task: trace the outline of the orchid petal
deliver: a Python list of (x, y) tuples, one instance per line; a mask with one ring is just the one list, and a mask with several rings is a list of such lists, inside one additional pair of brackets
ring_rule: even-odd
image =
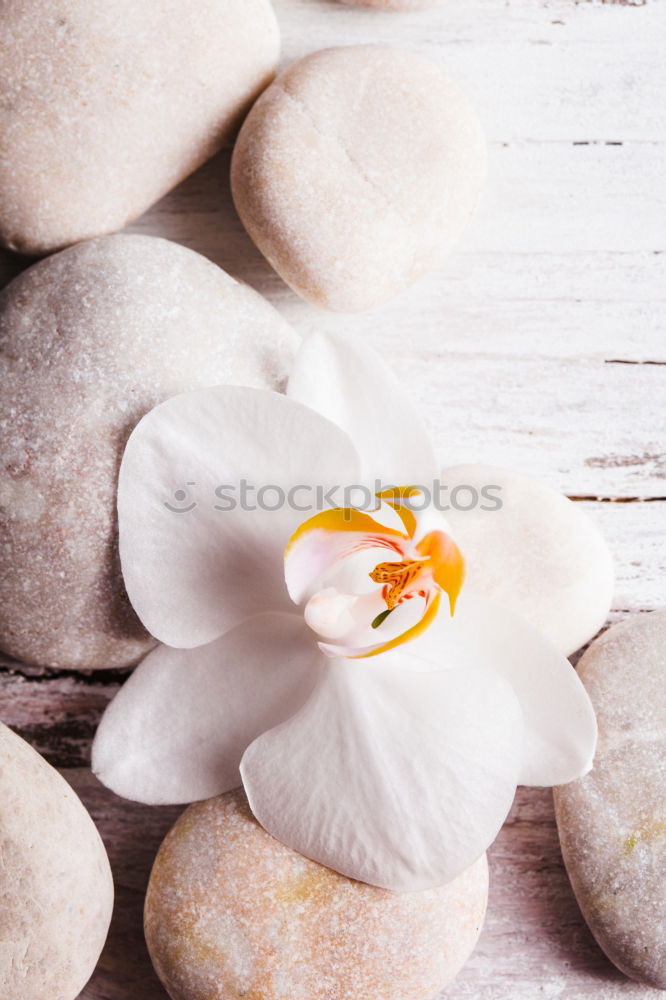
[[(120, 470), (118, 501), (121, 563), (129, 598), (148, 631), (170, 646), (189, 648), (208, 643), (254, 613), (291, 608), (282, 573), (282, 554), (287, 541), (305, 515), (305, 501), (317, 510), (315, 486), (330, 486), (348, 482), (358, 471), (357, 458), (350, 440), (328, 420), (279, 394), (241, 387), (223, 387), (192, 391), (169, 399), (146, 415), (130, 436)], [(298, 509), (285, 499), (299, 485)], [(244, 480), (250, 488), (244, 503), (240, 488)]]
[(405, 388), (375, 352), (354, 338), (338, 334), (317, 332), (306, 338), (297, 354), (289, 381), (288, 395), (319, 412), (345, 430), (354, 442), (361, 458), (363, 481), (367, 483), (379, 480), (386, 486), (431, 483), (437, 470), (433, 449), (418, 413), (408, 397)]
[(565, 655), (569, 655), (595, 635), (605, 622), (613, 598), (613, 563), (607, 546), (596, 524), (581, 507), (547, 486), (506, 470), (480, 465), (465, 465), (443, 470), (442, 481), (448, 489), (446, 496), (450, 507), (446, 514), (452, 533), (465, 557), (467, 569), (465, 592), (492, 599), (513, 610), (545, 633)]
[(454, 616), (440, 615), (430, 630), (409, 647), (411, 655), (423, 661), (423, 669), (444, 668), (488, 671), (505, 679), (511, 686), (522, 708), (524, 719), (524, 746), (518, 784), (550, 786), (565, 783), (580, 777), (591, 769), (596, 744), (596, 721), (591, 701), (576, 672), (569, 662), (544, 635), (519, 616), (495, 602), (469, 596), (464, 589)]
[(393, 890), (420, 890), (449, 882), (475, 861), (493, 841), (512, 804), (522, 743), (520, 708), (508, 684), (499, 677), (481, 673), (453, 671), (414, 673), (393, 667), (382, 661), (354, 662), (334, 660), (310, 700), (294, 718), (258, 738), (246, 751), (240, 769), (253, 813), (268, 832), (293, 849), (352, 878)]
[(240, 785), (239, 763), (244, 750), (257, 736), (293, 713), (307, 698), (320, 673), (323, 660), (299, 616), (267, 613), (247, 621), (221, 638), (195, 650), (179, 650), (163, 646), (156, 648), (136, 669), (107, 708), (93, 743), (92, 768), (103, 783), (121, 796), (149, 804), (184, 803), (220, 794)]

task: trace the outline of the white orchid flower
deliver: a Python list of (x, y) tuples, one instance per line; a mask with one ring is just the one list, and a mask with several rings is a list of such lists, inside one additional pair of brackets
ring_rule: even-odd
[[(121, 467), (118, 498), (121, 563), (128, 594), (143, 623), (162, 644), (142, 662), (107, 709), (94, 740), (93, 769), (105, 784), (127, 798), (150, 803), (183, 803), (220, 794), (243, 783), (254, 814), (266, 830), (295, 850), (352, 878), (393, 890), (419, 890), (448, 882), (473, 863), (493, 841), (510, 808), (517, 784), (554, 785), (574, 780), (590, 769), (596, 742), (595, 717), (588, 697), (569, 662), (539, 631), (505, 608), (464, 593), (464, 558), (437, 510), (415, 511), (416, 485), (431, 483), (438, 471), (427, 435), (403, 388), (371, 351), (341, 337), (314, 335), (303, 342), (286, 395), (235, 386), (198, 390), (169, 399), (145, 416), (129, 439)], [(368, 483), (377, 479), (403, 488), (379, 496), (374, 509), (338, 508), (303, 514), (305, 487)], [(231, 487), (244, 481), (292, 491), (292, 504), (256, 504), (253, 511), (228, 503)], [(181, 506), (167, 502), (177, 484), (190, 484), (175, 494)]]

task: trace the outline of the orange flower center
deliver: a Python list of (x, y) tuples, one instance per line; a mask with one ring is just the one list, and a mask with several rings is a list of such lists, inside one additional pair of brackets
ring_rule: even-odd
[(378, 564), (369, 575), (373, 582), (384, 584), (383, 597), (389, 610), (393, 610), (400, 602), (413, 589), (413, 584), (424, 568), (424, 561), (414, 560), (405, 560), (400, 562), (385, 562)]
[(403, 601), (417, 595), (425, 596), (434, 583), (448, 594), (452, 614), (463, 581), (465, 568), (462, 556), (456, 545), (449, 536), (439, 531), (431, 531), (423, 537), (415, 547), (420, 558), (403, 560), (398, 562), (381, 562), (369, 575), (372, 581), (383, 585), (382, 594), (389, 612)]

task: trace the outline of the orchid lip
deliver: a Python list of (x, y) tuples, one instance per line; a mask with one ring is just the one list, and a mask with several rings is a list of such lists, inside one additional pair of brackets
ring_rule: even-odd
[(433, 622), (439, 609), (442, 594), (447, 593), (451, 615), (464, 578), (464, 560), (443, 519), (436, 521), (417, 516), (408, 506), (411, 489), (403, 488), (377, 496), (378, 506), (374, 512), (364, 512), (354, 508), (335, 508), (305, 520), (292, 536), (285, 551), (285, 577), (292, 599), (300, 605), (305, 600), (304, 615), (306, 623), (318, 637), (320, 647), (327, 655), (357, 658), (375, 655), (415, 638)]

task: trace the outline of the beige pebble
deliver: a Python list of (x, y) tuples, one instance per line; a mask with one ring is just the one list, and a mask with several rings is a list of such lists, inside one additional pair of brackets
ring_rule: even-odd
[(252, 817), (242, 790), (189, 807), (168, 834), (158, 854), (150, 880), (145, 909), (146, 938), (155, 968), (173, 1000), (399, 1000), (429, 1000), (455, 977), (476, 944), (484, 918), (488, 884), (485, 855), (449, 886), (417, 893), (394, 893), (352, 881), (295, 853), (267, 834)]
[(232, 161), (232, 189), (236, 207), (248, 233), (281, 277), (302, 297), (327, 309), (350, 312), (368, 309), (390, 299), (437, 265), (460, 236), (477, 203), (485, 174), (485, 145), (479, 122), (466, 96), (434, 64), (413, 53), (379, 45), (362, 45), (322, 50), (305, 57), (284, 71), (254, 106), (239, 135)]
[(113, 906), (113, 882), (105, 849), (94, 823), (70, 785), (23, 740), (0, 723), (0, 1000), (75, 1000), (93, 972), (105, 942)]
[(117, 555), (115, 498), (118, 467), (126, 439), (142, 415), (166, 397), (196, 387), (229, 383), (272, 389), (284, 387), (297, 337), (263, 298), (193, 251), (155, 237), (118, 235), (78, 245), (37, 264), (14, 280), (0, 295), (0, 507), (0, 649), (21, 660), (59, 668), (106, 668), (134, 664), (152, 645), (125, 597)]
[(0, 243), (25, 253), (42, 254), (91, 237), (117, 230), (140, 214), (232, 138), (250, 104), (273, 78), (279, 51), (279, 35), (270, 0), (113, 0), (113, 4), (94, 0), (23, 0), (0, 4)]
[(604, 624), (611, 606), (614, 587), (613, 562), (607, 545), (597, 525), (581, 507), (551, 488), (528, 477), (492, 466), (470, 464), (443, 469), (441, 481), (448, 489), (443, 499), (450, 505), (445, 514), (466, 561), (465, 593), (493, 599), (519, 614), (545, 634), (567, 657), (592, 638)]
[(555, 790), (556, 812), (563, 855), (580, 907), (595, 937), (610, 959), (628, 976), (650, 986), (666, 990), (666, 611), (632, 616), (608, 631), (588, 649), (577, 668), (595, 706), (599, 727), (599, 742), (593, 770), (583, 779)]

